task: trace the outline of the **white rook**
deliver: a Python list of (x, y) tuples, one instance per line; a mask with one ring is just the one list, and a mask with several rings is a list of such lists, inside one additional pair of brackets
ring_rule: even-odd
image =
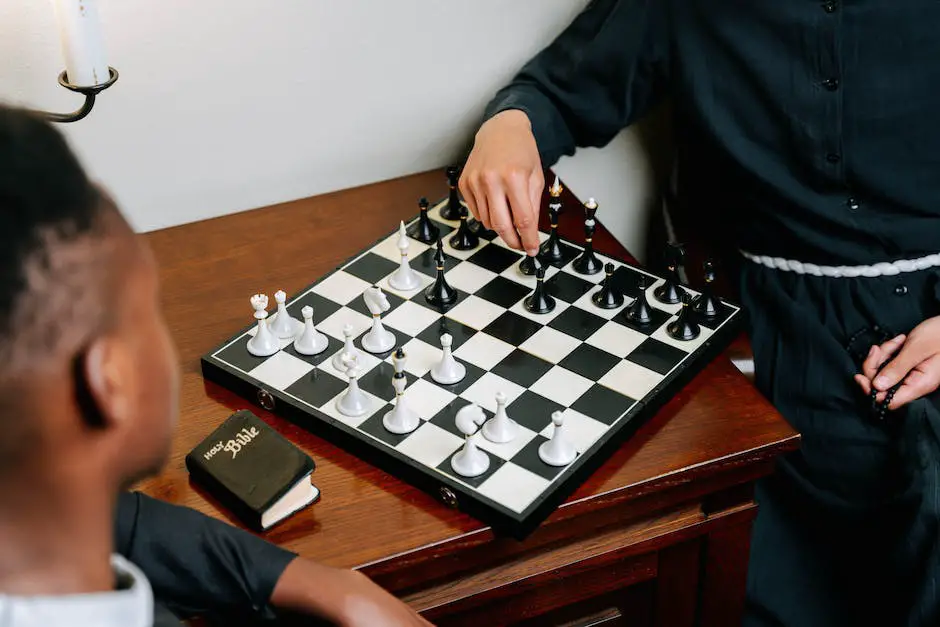
[(68, 82), (74, 85), (86, 87), (102, 84), (108, 81), (110, 77), (100, 25), (96, 0), (54, 0), (55, 7)]

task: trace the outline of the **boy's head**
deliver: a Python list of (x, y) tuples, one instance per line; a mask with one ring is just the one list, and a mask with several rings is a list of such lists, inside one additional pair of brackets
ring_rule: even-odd
[(175, 352), (159, 310), (157, 269), (148, 249), (130, 228), (112, 201), (91, 183), (60, 133), (45, 121), (25, 111), (0, 106), (0, 433), (0, 482), (6, 483), (29, 472), (57, 473), (64, 482), (98, 480), (119, 487), (158, 470), (166, 459), (177, 410), (178, 367)]

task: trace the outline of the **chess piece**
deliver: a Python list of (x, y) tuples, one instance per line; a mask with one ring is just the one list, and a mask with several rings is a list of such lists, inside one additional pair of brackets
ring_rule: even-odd
[(432, 222), (428, 215), (429, 203), (427, 198), (422, 197), (419, 201), (419, 220), (409, 228), (408, 233), (410, 236), (423, 243), (428, 244), (435, 242), (439, 238), (440, 232), (439, 227)]
[(485, 420), (485, 414), (479, 406), (472, 403), (458, 410), (455, 418), (456, 426), (465, 437), (464, 447), (451, 458), (451, 466), (456, 473), (465, 477), (475, 477), (483, 474), (489, 469), (490, 463), (488, 455), (478, 448), (474, 440), (480, 426)]
[(291, 317), (286, 308), (286, 295), (284, 291), (278, 290), (275, 294), (275, 300), (277, 304), (277, 309), (276, 314), (270, 324), (270, 329), (278, 338), (285, 339), (290, 339), (294, 337), (303, 330), (303, 323)]
[(555, 299), (549, 294), (544, 286), (544, 279), (545, 271), (544, 267), (539, 267), (536, 273), (536, 286), (533, 293), (526, 297), (523, 302), (525, 309), (531, 313), (538, 314), (545, 314), (553, 311), (556, 305)]
[(463, 205), (460, 201), (458, 189), (458, 185), (459, 169), (455, 166), (448, 166), (446, 169), (446, 175), (448, 183), (448, 199), (445, 205), (441, 208), (440, 214), (442, 219), (454, 221), (460, 219), (460, 210)]
[(304, 319), (304, 329), (301, 335), (295, 339), (293, 346), (297, 353), (304, 355), (315, 355), (321, 353), (326, 350), (329, 344), (328, 338), (316, 329), (313, 322), (313, 308), (308, 305), (302, 308), (301, 312)]
[(705, 285), (702, 292), (695, 300), (692, 307), (694, 312), (702, 319), (707, 321), (715, 319), (718, 315), (720, 308), (720, 303), (714, 293), (713, 285), (715, 278), (714, 264), (710, 259), (704, 262), (704, 275)]
[(268, 304), (268, 297), (263, 294), (255, 294), (250, 299), (251, 304), (255, 311), (253, 315), (257, 322), (257, 329), (255, 335), (250, 338), (247, 343), (247, 350), (253, 355), (260, 357), (266, 357), (272, 355), (280, 350), (280, 347), (278, 339), (269, 327), (267, 322), (268, 312), (266, 311)]
[(452, 342), (453, 338), (450, 334), (446, 333), (440, 336), (442, 348), (442, 359), (431, 369), (430, 374), (433, 380), (444, 385), (451, 385), (459, 382), (466, 376), (466, 367), (455, 359), (452, 354)]
[(364, 335), (361, 340), (362, 347), (371, 353), (377, 354), (386, 353), (394, 347), (396, 339), (393, 333), (384, 328), (381, 319), (382, 314), (390, 310), (390, 305), (386, 296), (378, 286), (372, 286), (364, 291), (363, 295), (366, 305), (372, 316), (372, 326), (369, 332)]
[(576, 272), (586, 275), (592, 275), (601, 271), (602, 265), (599, 259), (595, 255), (593, 248), (593, 237), (596, 227), (595, 217), (597, 209), (597, 204), (595, 199), (591, 198), (584, 204), (585, 218), (585, 246), (581, 255), (573, 262), (572, 266)]
[(565, 466), (571, 463), (575, 458), (577, 454), (576, 450), (573, 445), (567, 438), (563, 416), (559, 410), (552, 413), (552, 420), (554, 427), (553, 433), (551, 439), (540, 446), (538, 451), (540, 459), (545, 463), (552, 466)]
[(601, 288), (592, 295), (592, 302), (598, 307), (604, 309), (614, 309), (620, 307), (624, 302), (624, 295), (614, 286), (613, 276), (614, 268), (613, 264), (608, 262), (605, 266), (605, 271), (606, 275), (602, 282)]
[(625, 311), (626, 318), (637, 325), (648, 325), (652, 320), (652, 310), (649, 304), (646, 291), (648, 286), (648, 281), (646, 275), (640, 275), (638, 282), (638, 294), (635, 300)]
[(438, 240), (437, 250), (435, 257), (437, 275), (434, 283), (425, 290), (425, 298), (430, 305), (438, 307), (445, 307), (455, 303), (458, 296), (457, 291), (446, 282), (444, 274), (445, 254), (444, 256), (442, 240)]
[(667, 326), (667, 332), (672, 338), (683, 341), (690, 341), (698, 337), (700, 333), (700, 328), (693, 318), (690, 303), (691, 299), (689, 293), (683, 293), (682, 298), (682, 307), (677, 318)]
[(497, 410), (494, 417), (485, 423), (482, 429), (483, 436), (488, 440), (495, 443), (504, 443), (509, 442), (517, 436), (519, 429), (518, 424), (509, 417), (506, 412), (505, 406), (507, 402), (507, 398), (503, 392), (497, 392), (495, 398), (497, 406)]
[(684, 251), (680, 245), (674, 243), (670, 243), (665, 253), (667, 266), (667, 275), (664, 283), (654, 290), (654, 295), (661, 303), (668, 304), (676, 304), (682, 302), (682, 297), (685, 291), (682, 287), (678, 272), (678, 267), (681, 263), (684, 255)]
[(479, 244), (479, 236), (470, 229), (468, 221), (469, 212), (466, 206), (461, 205), (459, 217), (460, 224), (456, 234), (451, 237), (449, 241), (450, 245), (456, 250), (466, 251), (476, 248)]
[(523, 275), (530, 276), (535, 275), (537, 271), (542, 265), (542, 264), (537, 255), (531, 255), (533, 256), (526, 255), (520, 262), (518, 266), (519, 270)]
[(349, 359), (359, 360), (361, 353), (359, 349), (354, 346), (353, 339), (354, 330), (351, 324), (346, 323), (343, 328), (343, 332), (345, 340), (343, 348), (333, 356), (331, 363), (334, 369), (338, 372), (345, 372), (346, 368), (345, 361)]
[(420, 420), (416, 413), (408, 407), (405, 401), (404, 392), (407, 383), (406, 376), (403, 370), (406, 362), (406, 356), (402, 347), (399, 347), (393, 356), (393, 363), (395, 372), (392, 378), (392, 384), (396, 393), (395, 407), (383, 416), (383, 425), (389, 432), (401, 435), (414, 431), (420, 425)]
[(558, 218), (561, 208), (560, 196), (564, 188), (560, 184), (557, 175), (549, 192), (551, 196), (551, 200), (548, 205), (548, 212), (550, 223), (550, 234), (548, 239), (539, 246), (539, 255), (546, 263), (555, 264), (562, 262), (564, 259), (564, 253), (561, 247), (558, 231)]
[(370, 404), (368, 399), (358, 385), (358, 378), (360, 371), (357, 358), (347, 358), (344, 361), (346, 375), (349, 379), (349, 384), (345, 393), (337, 399), (336, 404), (337, 411), (346, 416), (353, 417), (361, 416), (368, 412)]
[(388, 285), (393, 289), (406, 292), (417, 289), (422, 283), (417, 273), (410, 265), (408, 251), (410, 247), (410, 242), (403, 222), (401, 220), (399, 230), (399, 238), (397, 243), (397, 247), (400, 252), (400, 263), (399, 267), (388, 279)]

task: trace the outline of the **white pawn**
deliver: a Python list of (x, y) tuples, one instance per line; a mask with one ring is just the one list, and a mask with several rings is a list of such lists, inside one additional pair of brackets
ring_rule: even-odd
[(484, 425), (482, 431), (484, 437), (495, 443), (505, 443), (510, 441), (515, 438), (518, 432), (518, 424), (513, 420), (508, 417), (505, 409), (507, 398), (503, 392), (497, 392), (495, 396), (497, 407), (496, 415)]
[(542, 461), (551, 466), (565, 466), (571, 463), (575, 458), (577, 453), (573, 445), (566, 438), (566, 434), (563, 423), (563, 415), (559, 410), (552, 413), (552, 419), (554, 426), (554, 431), (552, 437), (549, 441), (543, 443), (539, 448), (539, 455)]
[(274, 294), (277, 305), (277, 312), (270, 324), (271, 331), (278, 337), (282, 339), (290, 339), (294, 337), (303, 330), (303, 324), (298, 320), (293, 319), (289, 314), (286, 308), (286, 295), (284, 291), (279, 290)]
[(451, 348), (452, 346), (452, 335), (444, 333), (440, 338), (443, 351), (442, 359), (430, 371), (431, 376), (436, 382), (447, 385), (456, 383), (462, 380), (466, 374), (466, 367), (454, 359)]
[(479, 427), (486, 419), (485, 415), (481, 408), (472, 403), (458, 410), (455, 418), (456, 426), (465, 436), (465, 446), (451, 458), (451, 466), (456, 473), (466, 477), (476, 477), (486, 472), (490, 465), (490, 460), (487, 454), (479, 449), (474, 440), (475, 435)]
[(388, 283), (391, 288), (402, 291), (409, 291), (414, 290), (421, 286), (421, 282), (417, 272), (410, 267), (409, 263), (408, 250), (410, 246), (410, 240), (407, 235), (403, 221), (400, 221), (399, 236), (397, 247), (400, 251), (401, 257), (399, 268), (388, 278)]
[(345, 359), (346, 373), (349, 378), (349, 385), (345, 393), (337, 400), (336, 405), (337, 410), (344, 415), (352, 417), (356, 417), (364, 415), (369, 410), (369, 400), (361, 390), (358, 385), (358, 378), (360, 370), (356, 359)]
[(328, 346), (329, 342), (326, 336), (316, 329), (313, 322), (313, 308), (308, 305), (302, 308), (301, 312), (304, 319), (303, 333), (295, 340), (293, 345), (295, 350), (299, 353), (305, 355), (315, 355), (324, 351)]
[(266, 309), (268, 305), (268, 299), (266, 295), (262, 294), (255, 294), (249, 299), (255, 311), (253, 316), (257, 321), (257, 330), (255, 335), (248, 340), (247, 349), (254, 356), (265, 357), (275, 354), (280, 348), (279, 341), (269, 327), (266, 320), (268, 316)]
[(358, 361), (361, 353), (355, 346), (353, 342), (353, 336), (354, 330), (351, 324), (346, 323), (343, 328), (343, 333), (345, 338), (344, 347), (334, 355), (331, 362), (334, 369), (341, 373), (346, 371), (345, 361), (348, 359), (354, 359)]
[(407, 381), (406, 376), (403, 371), (406, 360), (406, 355), (400, 346), (393, 357), (395, 372), (392, 378), (392, 384), (396, 392), (396, 398), (395, 407), (384, 415), (383, 424), (388, 431), (397, 434), (405, 434), (415, 430), (420, 425), (420, 420), (416, 413), (409, 408), (405, 401), (404, 392)]
[(362, 337), (361, 342), (363, 348), (371, 353), (386, 353), (394, 347), (396, 339), (393, 333), (384, 328), (381, 319), (381, 314), (390, 310), (390, 304), (385, 294), (376, 285), (365, 290), (363, 296), (366, 304), (372, 316), (373, 321), (372, 328)]

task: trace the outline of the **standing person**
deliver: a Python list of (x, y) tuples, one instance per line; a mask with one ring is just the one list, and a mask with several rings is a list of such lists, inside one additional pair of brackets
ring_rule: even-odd
[(582, 146), (601, 146), (667, 96), (671, 100), (679, 151), (679, 181), (699, 218), (720, 226), (729, 244), (742, 253), (737, 283), (742, 303), (748, 311), (758, 387), (802, 435), (802, 449), (782, 460), (775, 475), (760, 483), (748, 582), (747, 625), (807, 627), (842, 625), (940, 625), (940, 400), (936, 391), (940, 377), (940, 99), (940, 3), (917, 0), (824, 0), (805, 2), (706, 0), (593, 0), (563, 33), (529, 62), (491, 101), (460, 180), (460, 189), (475, 216), (514, 247), (535, 253), (538, 202), (544, 182), (541, 170)]
[[(176, 354), (160, 312), (156, 265), (143, 240), (135, 235), (115, 205), (91, 183), (61, 135), (46, 122), (26, 112), (0, 106), (0, 450), (0, 627), (143, 627), (168, 618), (164, 612), (155, 617), (154, 588), (179, 608), (249, 612), (274, 606), (328, 619), (344, 627), (429, 625), (399, 601), (359, 574), (327, 568), (293, 556), (246, 533), (191, 511), (132, 495), (119, 496), (125, 487), (159, 470), (167, 458), (177, 412), (179, 374)], [(154, 587), (136, 559), (154, 575)], [(270, 563), (249, 563), (262, 557)]]

